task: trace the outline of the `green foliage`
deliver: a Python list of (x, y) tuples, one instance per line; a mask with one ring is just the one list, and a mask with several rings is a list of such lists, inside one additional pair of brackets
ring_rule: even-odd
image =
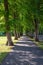
[[(26, 29), (30, 31), (30, 30), (34, 30), (34, 21), (33, 23), (34, 19), (34, 15), (36, 19), (37, 18), (38, 18), (39, 24), (39, 31), (41, 29), (42, 30), (43, 29), (43, 25), (40, 24), (43, 24), (43, 0), (8, 0), (9, 11), (8, 15), (5, 16), (8, 16), (9, 14), (9, 18), (8, 25), (10, 26), (10, 30), (14, 30), (16, 24), (17, 31), (18, 29), (20, 32), (20, 27), (23, 26), (25, 28), (22, 30), (26, 30)], [(4, 29), (5, 27), (5, 21), (4, 17), (5, 13), (4, 4), (4, 0), (0, 0), (0, 26), (1, 30), (0, 31), (2, 30), (6, 30)]]

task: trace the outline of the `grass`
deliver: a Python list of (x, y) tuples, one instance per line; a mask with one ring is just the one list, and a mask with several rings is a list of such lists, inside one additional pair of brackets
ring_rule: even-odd
[(11, 48), (12, 50), (13, 46), (0, 46), (0, 62), (1, 64), (3, 60), (8, 53), (9, 52), (11, 52)]
[(41, 41), (39, 42), (35, 42), (43, 51), (43, 42)]
[(14, 48), (11, 46), (0, 46), (0, 64), (2, 62), (4, 58), (7, 54), (7, 53), (11, 51), (11, 48)]
[(37, 46), (38, 44), (38, 48), (39, 46), (42, 50), (43, 48), (43, 41), (36, 42), (34, 38), (30, 38)]
[[(0, 45), (5, 45), (7, 41), (7, 40), (6, 36), (4, 36), (2, 37), (1, 35), (0, 40)], [(15, 38), (13, 36), (12, 39), (14, 43), (18, 41), (13, 39)]]
[(7, 54), (8, 53), (3, 52), (5, 53), (1, 53), (0, 56), (0, 64), (1, 64), (3, 59), (4, 59)]
[[(5, 45), (7, 41), (7, 39), (4, 35), (3, 38), (1, 35), (0, 40), (0, 62), (1, 64), (4, 58), (7, 54), (9, 52), (11, 52), (11, 49), (14, 47), (12, 46), (7, 46)], [(16, 39), (15, 41), (13, 36), (12, 39), (14, 43), (14, 45), (17, 41)]]

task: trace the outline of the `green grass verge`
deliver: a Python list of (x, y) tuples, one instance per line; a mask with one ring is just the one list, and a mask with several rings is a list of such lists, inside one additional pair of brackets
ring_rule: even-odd
[(43, 41), (36, 42), (34, 38), (30, 38), (35, 44), (43, 50)]
[(4, 52), (2, 53), (0, 53), (0, 65), (4, 59), (7, 55), (9, 53)]
[[(9, 51), (10, 52), (11, 52), (11, 48), (12, 50), (13, 46), (5, 46), (7, 41), (7, 38), (5, 36), (1, 36), (0, 39), (0, 64), (1, 64), (4, 58), (5, 58)], [(15, 45), (15, 43), (19, 40), (14, 40), (14, 37), (12, 37), (12, 39)]]
[(12, 51), (13, 46), (0, 46), (0, 64), (1, 64), (3, 60), (6, 56), (8, 53)]
[[(7, 41), (7, 40), (6, 36), (0, 36), (0, 45), (5, 45)], [(16, 42), (19, 40), (14, 40), (14, 37), (12, 37), (12, 41), (13, 41), (15, 45), (15, 41)]]
[(43, 48), (43, 42), (42, 41), (40, 42), (35, 42), (42, 50)]

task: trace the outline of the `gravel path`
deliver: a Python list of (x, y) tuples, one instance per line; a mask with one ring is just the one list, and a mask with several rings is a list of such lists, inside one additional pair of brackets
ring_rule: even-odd
[(41, 50), (39, 50), (41, 49), (37, 47), (27, 36), (22, 36), (24, 37), (21, 37), (19, 41), (14, 47), (12, 50), (4, 60), (1, 65), (43, 65), (43, 51)]

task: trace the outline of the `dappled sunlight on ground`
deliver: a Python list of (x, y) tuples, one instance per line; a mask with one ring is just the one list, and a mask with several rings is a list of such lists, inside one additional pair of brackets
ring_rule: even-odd
[(23, 44), (16, 44), (14, 45), (21, 46), (26, 47), (24, 46), (29, 47), (37, 47), (35, 45)]
[(7, 38), (4, 36), (0, 36), (0, 45), (2, 45), (6, 44)]
[[(6, 46), (6, 48), (3, 47), (5, 49), (4, 52), (3, 51), (1, 53), (5, 53), (6, 52), (6, 53), (9, 52), (7, 57), (4, 59), (4, 61), (2, 62), (2, 65), (43, 65), (43, 50), (41, 50), (39, 47), (35, 45), (35, 43), (33, 43), (33, 41), (30, 41), (30, 39), (28, 40), (28, 38), (27, 37), (23, 37), (19, 39), (19, 41), (15, 44), (14, 47), (9, 47), (9, 46)], [(20, 41), (22, 41), (21, 43)], [(2, 47), (1, 48), (2, 49)], [(8, 51), (7, 50), (8, 50)], [(6, 52), (7, 51), (7, 52)]]
[[(0, 45), (5, 45), (7, 41), (7, 40), (6, 36), (0, 36)], [(19, 40), (14, 40), (14, 37), (12, 37), (12, 41), (15, 43)]]
[(43, 49), (43, 40), (39, 40), (37, 43), (34, 38), (30, 38), (36, 45), (42, 49)]
[[(11, 49), (15, 46), (6, 46), (7, 39), (6, 36), (0, 36), (0, 64), (4, 58), (7, 54), (7, 53), (13, 51)], [(14, 40), (14, 37), (12, 37), (12, 40), (15, 45), (18, 40)]]
[(3, 52), (10, 52), (13, 47), (14, 46), (0, 46), (0, 53)]
[[(12, 50), (6, 58), (7, 59), (5, 59), (3, 64), (6, 65), (30, 65), (28, 64), (33, 65), (43, 65), (43, 54), (41, 50), (36, 46), (34, 47), (35, 46), (28, 47), (26, 46), (22, 46), (20, 43), (20, 46), (18, 42), (15, 46), (15, 47), (12, 48)], [(29, 44), (30, 45), (32, 45), (32, 43)], [(24, 45), (24, 43), (22, 44)], [(28, 46), (28, 42), (27, 44)], [(33, 43), (33, 45), (34, 45), (34, 44)]]
[(8, 52), (11, 52), (11, 49), (14, 47), (12, 46), (0, 46), (0, 64), (2, 61), (6, 56)]

